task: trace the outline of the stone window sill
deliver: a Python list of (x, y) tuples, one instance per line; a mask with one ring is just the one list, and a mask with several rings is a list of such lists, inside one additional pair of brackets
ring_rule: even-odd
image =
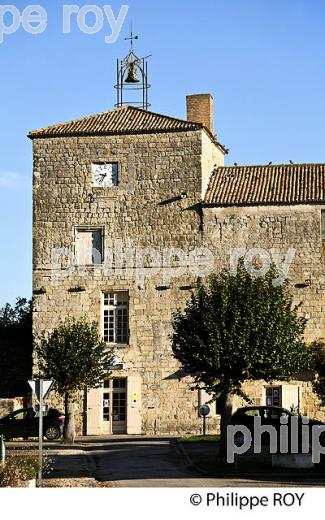
[(129, 343), (115, 343), (105, 342), (107, 347), (114, 348), (129, 348)]

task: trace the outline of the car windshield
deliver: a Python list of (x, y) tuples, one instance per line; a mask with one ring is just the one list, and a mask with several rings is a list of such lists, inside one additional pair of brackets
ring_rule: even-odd
[(283, 409), (270, 408), (266, 408), (262, 410), (262, 417), (269, 419), (279, 419), (282, 417), (287, 417), (292, 414)]
[(244, 413), (245, 415), (251, 417), (258, 416), (260, 415), (259, 410), (260, 409), (247, 409)]
[(27, 412), (26, 410), (17, 410), (19, 411), (15, 412), (12, 414), (11, 415), (12, 420), (22, 420), (26, 418)]

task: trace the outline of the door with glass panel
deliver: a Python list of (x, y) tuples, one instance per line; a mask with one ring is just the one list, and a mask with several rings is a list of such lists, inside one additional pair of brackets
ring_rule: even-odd
[(127, 382), (126, 378), (113, 378), (105, 381), (103, 391), (103, 433), (109, 434), (112, 433), (126, 433), (127, 429)]
[(103, 415), (103, 427), (102, 429), (104, 434), (111, 434), (112, 432), (111, 409), (112, 411), (112, 400), (111, 396), (112, 392), (112, 380), (104, 380), (103, 391), (103, 399), (102, 403)]

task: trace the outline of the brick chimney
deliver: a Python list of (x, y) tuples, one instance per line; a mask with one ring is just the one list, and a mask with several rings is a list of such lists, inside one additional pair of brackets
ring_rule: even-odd
[(213, 97), (209, 94), (198, 94), (194, 95), (187, 96), (186, 100), (187, 104), (187, 120), (190, 121), (200, 123), (210, 130), (211, 133), (214, 134), (214, 118), (213, 101)]

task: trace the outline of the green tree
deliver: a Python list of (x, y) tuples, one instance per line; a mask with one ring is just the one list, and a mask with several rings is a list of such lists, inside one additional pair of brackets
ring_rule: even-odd
[(0, 309), (0, 355), (1, 359), (0, 368), (0, 393), (1, 397), (14, 397), (23, 396), (29, 393), (30, 389), (27, 382), (32, 373), (32, 355), (33, 345), (32, 322), (32, 300), (28, 300), (24, 298), (17, 298), (15, 306), (12, 306), (8, 303)]
[(200, 285), (197, 294), (193, 294), (184, 311), (177, 311), (174, 315), (173, 351), (186, 373), (192, 376), (197, 386), (204, 384), (210, 393), (218, 400), (221, 410), (221, 453), (224, 454), (226, 449), (226, 429), (232, 413), (232, 400), (234, 393), (249, 400), (242, 390), (242, 384), (247, 380), (262, 380), (270, 381), (274, 379), (288, 380), (295, 374), (308, 368), (310, 364), (310, 355), (304, 343), (303, 335), (307, 321), (298, 315), (299, 306), (295, 306), (287, 284), (275, 285), (274, 280), (278, 276), (273, 266), (266, 275), (257, 277), (251, 276), (240, 262), (235, 276), (225, 271), (210, 276), (206, 285)]
[(87, 387), (97, 387), (109, 375), (113, 357), (112, 351), (107, 348), (105, 343), (99, 336), (96, 323), (89, 324), (85, 318), (77, 320), (73, 319), (64, 321), (47, 337), (43, 335), (36, 348), (39, 370), (41, 375), (54, 380), (56, 390), (64, 397), (65, 409), (64, 439), (73, 442), (75, 437), (74, 401), (78, 392)]

